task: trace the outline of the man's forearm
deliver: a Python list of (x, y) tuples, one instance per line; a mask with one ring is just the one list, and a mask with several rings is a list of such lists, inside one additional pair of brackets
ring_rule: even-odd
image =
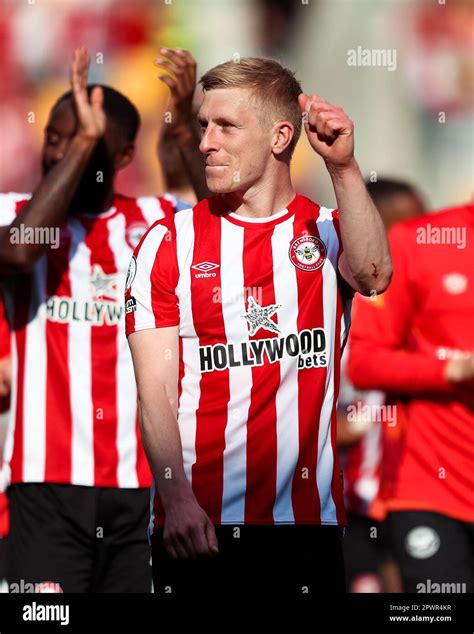
[(199, 148), (201, 137), (199, 128), (193, 112), (193, 98), (196, 87), (196, 76), (197, 64), (195, 59), (189, 52), (182, 49), (171, 49), (164, 47), (159, 50), (160, 57), (154, 62), (161, 71), (160, 78), (170, 89), (170, 104), (169, 108), (170, 120), (166, 124), (169, 134), (180, 153), (187, 174), (196, 197), (199, 201), (212, 195), (206, 184), (205, 173), (205, 159)]
[(11, 240), (11, 228), (23, 226), (32, 228), (41, 227), (56, 227), (65, 219), (70, 204), (96, 145), (97, 141), (76, 136), (71, 142), (67, 152), (63, 159), (54, 166), (42, 180), (34, 192), (32, 198), (24, 206), (10, 226), (4, 228), (0, 235), (0, 272), (5, 273), (28, 270), (41, 255), (49, 245), (40, 243), (28, 244), (13, 244)]
[(205, 172), (205, 158), (203, 153), (199, 151), (200, 135), (199, 131), (193, 123), (189, 123), (189, 125), (183, 127), (179, 133), (172, 134), (176, 143), (182, 158), (184, 166), (192, 187), (199, 202), (200, 201), (213, 195), (207, 187)]
[(140, 422), (144, 447), (157, 487), (157, 491), (165, 509), (179, 500), (195, 498), (191, 486), (186, 477), (183, 462), (181, 440), (176, 416), (164, 391), (160, 394), (158, 388), (153, 397), (140, 400)]
[(437, 359), (424, 353), (389, 348), (370, 342), (358, 342), (353, 339), (351, 344), (347, 366), (348, 377), (357, 389), (366, 390), (376, 389), (391, 393), (416, 394), (429, 391), (446, 392), (452, 392), (452, 387), (445, 377), (444, 368), (446, 362)]
[(382, 292), (388, 287), (392, 271), (390, 253), (386, 232), (381, 218), (367, 190), (355, 158), (350, 166), (343, 169), (327, 167), (332, 180), (339, 210), (341, 235), (344, 248), (346, 263), (361, 292), (369, 295), (371, 291)]

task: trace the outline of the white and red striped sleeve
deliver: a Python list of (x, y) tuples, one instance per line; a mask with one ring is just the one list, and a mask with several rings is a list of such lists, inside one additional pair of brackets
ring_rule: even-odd
[(132, 257), (127, 275), (125, 297), (126, 331), (127, 338), (133, 332), (142, 330), (174, 326), (179, 324), (179, 310), (176, 290), (179, 275), (177, 259), (175, 229), (173, 219), (158, 222), (149, 229), (137, 247)]
[(11, 224), (23, 205), (31, 198), (31, 194), (25, 193), (15, 193), (12, 192), (8, 193), (0, 193), (0, 226), (7, 226)]
[(340, 227), (340, 213), (338, 209), (331, 210), (324, 210), (328, 212), (338, 239), (337, 263), (339, 263), (340, 258), (344, 250)]

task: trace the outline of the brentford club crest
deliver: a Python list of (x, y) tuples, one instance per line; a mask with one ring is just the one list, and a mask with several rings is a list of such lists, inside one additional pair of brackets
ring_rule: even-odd
[(149, 226), (144, 223), (138, 222), (134, 222), (127, 227), (125, 237), (127, 242), (130, 247), (134, 250), (147, 230)]
[(309, 235), (304, 235), (292, 240), (289, 250), (289, 257), (294, 266), (305, 271), (314, 271), (322, 267), (327, 255), (327, 251), (325, 246), (321, 239), (315, 236)]

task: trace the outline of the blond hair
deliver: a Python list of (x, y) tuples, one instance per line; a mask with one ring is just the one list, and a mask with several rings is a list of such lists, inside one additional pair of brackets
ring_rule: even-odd
[(302, 117), (298, 101), (298, 95), (302, 93), (301, 86), (294, 73), (284, 67), (274, 60), (254, 57), (246, 57), (235, 61), (229, 61), (214, 67), (203, 75), (200, 80), (204, 91), (228, 88), (245, 88), (250, 90), (259, 107), (258, 112), (263, 123), (270, 126), (280, 120), (286, 120), (292, 123), (294, 127), (294, 135), (288, 147), (290, 158), (301, 133)]

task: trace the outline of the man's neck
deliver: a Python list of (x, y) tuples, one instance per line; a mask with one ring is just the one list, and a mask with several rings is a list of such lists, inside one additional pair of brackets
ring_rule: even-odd
[(244, 217), (257, 218), (269, 217), (285, 209), (295, 196), (295, 192), (289, 176), (281, 182), (260, 183), (244, 191), (237, 191), (223, 194), (223, 198), (229, 208), (237, 214)]

